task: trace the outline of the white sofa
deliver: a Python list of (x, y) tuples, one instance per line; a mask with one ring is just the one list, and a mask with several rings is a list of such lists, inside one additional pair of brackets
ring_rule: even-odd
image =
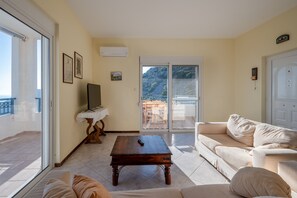
[(58, 198), (62, 197), (67, 198), (88, 198), (92, 197), (97, 198), (128, 198), (132, 197), (137, 198), (206, 198), (232, 198), (253, 197), (262, 196), (274, 198), (279, 197), (287, 197), (291, 198), (290, 189), (289, 185), (281, 179), (281, 177), (274, 173), (263, 169), (247, 168), (245, 169), (241, 169), (234, 177), (230, 184), (222, 184), (200, 185), (181, 189), (177, 188), (160, 188), (109, 192), (100, 182), (86, 176), (80, 175), (74, 175), (68, 171), (52, 171), (28, 194), (23, 197), (38, 198)]
[[(140, 197), (145, 198), (200, 198), (198, 197), (204, 198), (206, 197), (211, 198), (215, 198), (219, 197), (224, 198), (242, 198), (242, 196), (237, 195), (234, 193), (230, 192), (229, 188), (229, 184), (213, 184), (211, 185), (207, 185), (195, 186), (181, 189), (177, 188), (170, 188), (172, 187), (165, 188), (143, 189), (139, 190), (117, 191), (110, 192), (111, 198), (128, 198), (132, 197), (136, 198)], [(43, 197), (45, 187), (47, 182), (52, 179), (62, 178), (64, 174), (69, 174), (69, 171), (59, 170), (53, 170), (34, 187), (28, 194), (23, 197), (28, 198), (39, 198)], [(72, 185), (73, 179), (71, 178), (62, 179), (69, 185)], [(52, 198), (57, 196), (47, 196)], [(70, 196), (63, 196), (66, 197), (72, 197)]]
[[(238, 170), (242, 167), (252, 166), (253, 167), (261, 167), (277, 173), (278, 166), (278, 162), (281, 161), (293, 160), (297, 161), (297, 132), (291, 131), (287, 129), (253, 121), (235, 114), (230, 116), (228, 122), (209, 122), (207, 123), (197, 122), (195, 128), (195, 145), (200, 155), (208, 161), (219, 171), (228, 178), (231, 179)], [(235, 129), (235, 133), (231, 134), (230, 130), (232, 130)], [(243, 130), (244, 135), (240, 134)]]

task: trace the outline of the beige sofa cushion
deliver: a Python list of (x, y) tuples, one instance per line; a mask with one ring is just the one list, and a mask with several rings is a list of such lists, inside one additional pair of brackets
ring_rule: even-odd
[(70, 186), (61, 180), (59, 179), (50, 179), (46, 184), (43, 191), (43, 198), (62, 198), (60, 197), (67, 198), (75, 198), (77, 197), (74, 191), (71, 186)]
[(230, 183), (230, 190), (235, 193), (244, 197), (270, 196), (285, 197), (291, 197), (291, 191), (290, 187), (279, 175), (275, 173), (262, 168), (246, 167), (241, 169), (235, 174)]
[(236, 141), (227, 135), (225, 134), (199, 134), (198, 137), (199, 141), (208, 148), (215, 153), (216, 152), (215, 149), (217, 146), (222, 146), (222, 145), (226, 146), (235, 147), (245, 147), (247, 146), (241, 143)]
[(94, 179), (91, 178), (83, 175), (75, 175), (73, 181), (72, 187), (76, 194), (78, 198), (112, 198), (110, 194), (106, 188), (100, 183)]
[(247, 148), (249, 147), (244, 148), (238, 147), (233, 147), (219, 146), (215, 148), (216, 152), (216, 154), (222, 158), (224, 160), (232, 167), (236, 169), (237, 169), (248, 166), (252, 166), (252, 156), (250, 156), (249, 151), (253, 148)]
[(256, 129), (254, 135), (254, 146), (256, 147), (269, 144), (276, 143), (285, 148), (288, 147), (293, 148), (297, 148), (297, 131), (293, 131), (289, 129), (284, 128), (271, 125), (265, 123), (261, 123), (256, 126)]
[[(288, 161), (278, 162), (278, 172), (281, 177), (288, 183), (293, 191), (297, 192), (297, 161)], [(297, 158), (295, 159), (297, 160)]]
[(249, 146), (253, 146), (253, 135), (256, 127), (255, 123), (241, 116), (236, 114), (232, 114), (229, 118), (227, 124), (227, 134), (234, 139)]
[(183, 198), (192, 198), (196, 197), (207, 198), (237, 198), (242, 197), (235, 194), (229, 190), (229, 184), (213, 184), (211, 185), (200, 185), (181, 189), (181, 191)]
[(111, 192), (112, 198), (132, 198), (130, 197), (137, 198), (183, 198), (181, 194), (179, 189), (175, 188), (157, 188), (155, 189), (151, 189), (135, 190), (125, 191)]

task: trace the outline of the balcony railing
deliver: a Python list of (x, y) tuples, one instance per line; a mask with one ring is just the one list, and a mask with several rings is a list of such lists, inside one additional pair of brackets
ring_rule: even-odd
[(34, 98), (37, 100), (37, 112), (41, 112), (41, 98), (39, 97)]
[(14, 100), (17, 98), (0, 98), (0, 115), (13, 114), (14, 114)]

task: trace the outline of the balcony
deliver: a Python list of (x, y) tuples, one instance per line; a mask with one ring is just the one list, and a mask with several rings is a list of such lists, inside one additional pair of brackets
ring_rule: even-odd
[[(166, 101), (156, 100), (144, 100), (142, 104), (143, 111), (142, 112), (142, 123), (143, 129), (168, 129), (168, 105)], [(175, 98), (172, 103), (172, 112), (170, 112), (172, 115), (172, 129), (192, 129), (194, 126), (196, 114), (196, 100), (187, 98), (185, 99), (177, 99)]]
[(33, 132), (27, 131), (16, 134), (17, 135), (0, 140), (0, 187), (1, 197), (10, 197), (16, 192), (33, 177), (39, 173), (41, 169), (41, 142), (40, 140), (41, 136), (41, 132)]
[(41, 136), (41, 99), (31, 97), (31, 102), (15, 98), (1, 98), (0, 101), (0, 193), (0, 197), (10, 197), (13, 195), (28, 182), (41, 171), (42, 160), (41, 159), (41, 143), (42, 145)]

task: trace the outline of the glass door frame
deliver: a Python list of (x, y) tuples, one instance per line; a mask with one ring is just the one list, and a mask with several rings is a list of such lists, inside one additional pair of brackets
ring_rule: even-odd
[[(48, 119), (45, 127), (42, 123), (42, 130), (47, 127), (47, 143), (41, 147), (41, 154), (48, 159), (42, 159), (42, 163), (41, 170), (29, 183), (24, 184), (22, 189), (15, 194), (14, 197), (23, 197), (27, 192), (31, 190), (33, 186), (49, 172), (54, 166), (53, 159), (54, 151), (55, 151), (53, 143), (53, 129), (56, 127), (54, 118), (55, 116), (58, 120), (57, 111), (53, 111), (55, 110), (53, 102), (58, 101), (55, 93), (58, 91), (54, 89), (55, 82), (54, 77), (60, 75), (54, 75), (58, 71), (54, 69), (55, 55), (55, 41), (56, 27), (55, 23), (40, 10), (35, 4), (28, 0), (21, 1), (13, 0), (10, 1), (6, 0), (4, 1), (0, 1), (0, 9), (4, 11), (15, 18), (28, 26), (41, 34), (43, 40), (43, 37), (47, 38), (49, 42), (47, 46), (42, 44), (41, 48), (48, 47), (46, 52), (42, 50), (42, 56), (46, 54), (48, 55), (46, 59), (42, 58), (42, 64), (45, 64), (46, 70), (42, 70), (42, 78), (44, 78), (42, 84), (42, 89), (46, 90), (47, 93), (42, 96), (47, 98), (46, 101), (47, 104), (43, 103), (42, 106), (43, 110), (48, 109), (43, 114), (41, 120)], [(44, 140), (44, 136), (41, 137), (42, 145)]]
[[(172, 66), (197, 66), (197, 72), (196, 77), (198, 78), (196, 82), (197, 83), (196, 87), (198, 88), (197, 93), (197, 100), (196, 105), (197, 109), (195, 113), (197, 114), (195, 122), (202, 121), (203, 119), (203, 109), (201, 105), (203, 101), (202, 94), (202, 79), (203, 65), (202, 67), (203, 59), (200, 57), (191, 57), (193, 56), (185, 57), (166, 57), (168, 56), (157, 57), (141, 56), (139, 60), (140, 61), (139, 68), (139, 78), (140, 76), (139, 85), (140, 89), (139, 90), (139, 96), (140, 118), (140, 132), (194, 132), (195, 128), (193, 130), (181, 129), (172, 129), (172, 104), (173, 98), (172, 100), (173, 93), (172, 95), (173, 90), (172, 83)], [(143, 121), (142, 114), (143, 116), (142, 101), (142, 74), (144, 66), (167, 66), (168, 70), (167, 88), (168, 114), (168, 129), (143, 129)]]

